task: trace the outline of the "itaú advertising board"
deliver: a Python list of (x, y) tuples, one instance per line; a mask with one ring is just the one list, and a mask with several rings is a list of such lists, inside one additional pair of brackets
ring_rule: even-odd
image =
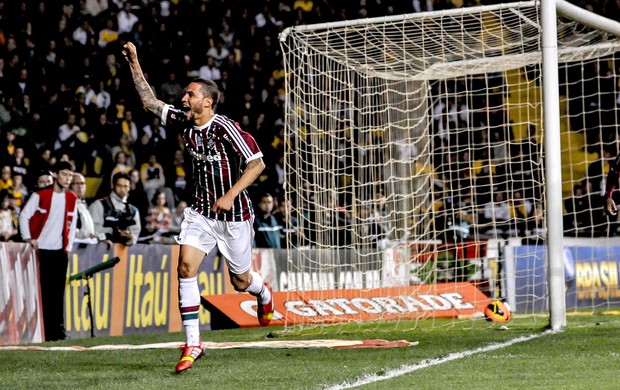
[[(335, 323), (339, 322), (402, 319), (416, 319), (436, 317), (456, 317), (460, 315), (471, 315), (482, 310), (490, 302), (489, 298), (470, 283), (446, 283), (441, 284), (369, 289), (279, 292), (274, 292), (275, 306), (275, 314), (271, 324), (276, 325), (307, 323)], [(239, 327), (251, 327), (258, 326), (256, 312), (257, 300), (247, 294), (225, 294), (222, 295), (203, 296), (203, 304), (212, 314), (212, 328)]]

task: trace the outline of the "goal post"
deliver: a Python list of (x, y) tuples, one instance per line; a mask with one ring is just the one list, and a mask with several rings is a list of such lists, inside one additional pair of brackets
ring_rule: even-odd
[[(557, 16), (544, 23), (540, 2), (523, 2), (301, 26), (285, 29), (280, 37), (286, 75), (285, 153), (286, 197), (298, 222), (296, 233), (288, 238), (287, 286), (291, 295), (312, 290), (312, 301), (347, 299), (367, 300), (370, 289), (387, 288), (398, 297), (427, 294), (453, 286), (472, 285), (485, 297), (512, 300), (515, 312), (537, 319), (540, 312), (547, 314), (552, 328), (560, 329), (565, 325), (564, 288), (565, 261), (562, 223), (570, 188), (584, 178), (580, 150), (584, 148), (584, 130), (575, 128), (581, 117), (603, 116), (603, 107), (588, 107), (586, 91), (574, 85), (597, 84), (596, 79), (574, 79), (574, 70), (614, 62), (620, 47), (618, 24), (560, 2)], [(433, 317), (439, 312), (416, 296), (414, 306), (392, 305), (383, 318), (398, 319), (396, 312), (417, 311), (415, 318)], [(551, 42), (556, 66), (554, 85), (548, 85), (545, 48)], [(546, 23), (553, 22), (554, 40), (545, 41), (540, 33)], [(331, 309), (322, 319), (328, 322), (342, 310)], [(543, 261), (536, 251), (517, 247), (546, 248)], [(555, 101), (550, 97), (553, 91), (560, 91)], [(573, 108), (580, 105), (583, 112), (575, 114)]]

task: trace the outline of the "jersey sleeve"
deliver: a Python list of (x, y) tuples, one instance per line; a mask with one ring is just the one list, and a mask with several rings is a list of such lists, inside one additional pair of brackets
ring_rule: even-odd
[(256, 141), (252, 135), (242, 130), (237, 122), (231, 121), (227, 121), (222, 123), (221, 123), (224, 133), (223, 138), (230, 143), (237, 152), (244, 157), (246, 163), (259, 158), (264, 157)]
[(188, 123), (187, 118), (185, 112), (179, 109), (178, 109), (171, 105), (165, 105), (163, 108), (161, 118), (161, 122), (163, 126), (171, 126), (178, 125), (180, 126)]

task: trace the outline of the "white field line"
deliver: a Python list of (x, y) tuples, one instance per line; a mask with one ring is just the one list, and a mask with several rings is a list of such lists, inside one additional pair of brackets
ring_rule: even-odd
[[(419, 342), (374, 340), (343, 340), (329, 339), (323, 340), (320, 339), (316, 340), (278, 340), (246, 342), (202, 342), (203, 348), (208, 349), (258, 348), (354, 348), (377, 347), (394, 347), (415, 346)], [(66, 351), (120, 350), (159, 349), (165, 349), (170, 348), (177, 349), (183, 344), (180, 342), (169, 342), (165, 343), (160, 343), (139, 345), (123, 344), (101, 345), (88, 347), (78, 346), (58, 346), (30, 345), (0, 346), (0, 351), (12, 351), (16, 350), (29, 351)]]
[(487, 346), (478, 348), (473, 350), (469, 350), (453, 353), (441, 358), (431, 359), (425, 360), (418, 364), (412, 365), (405, 365), (393, 370), (386, 370), (382, 375), (372, 374), (367, 374), (351, 382), (347, 382), (340, 384), (326, 387), (325, 390), (335, 390), (348, 389), (365, 385), (398, 377), (406, 374), (433, 366), (438, 365), (463, 358), (480, 353), (488, 352), (508, 347), (519, 343), (524, 342), (549, 334), (556, 333), (552, 331), (547, 331), (538, 334), (534, 334), (527, 336), (523, 336), (500, 343), (491, 344)]

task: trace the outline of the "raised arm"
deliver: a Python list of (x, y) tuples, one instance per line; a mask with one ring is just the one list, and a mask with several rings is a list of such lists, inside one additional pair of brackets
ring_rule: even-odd
[(129, 42), (124, 45), (122, 53), (126, 60), (128, 61), (134, 83), (142, 102), (143, 106), (149, 111), (155, 114), (160, 118), (165, 104), (163, 101), (157, 99), (150, 86), (146, 80), (138, 60), (136, 47), (133, 43)]

